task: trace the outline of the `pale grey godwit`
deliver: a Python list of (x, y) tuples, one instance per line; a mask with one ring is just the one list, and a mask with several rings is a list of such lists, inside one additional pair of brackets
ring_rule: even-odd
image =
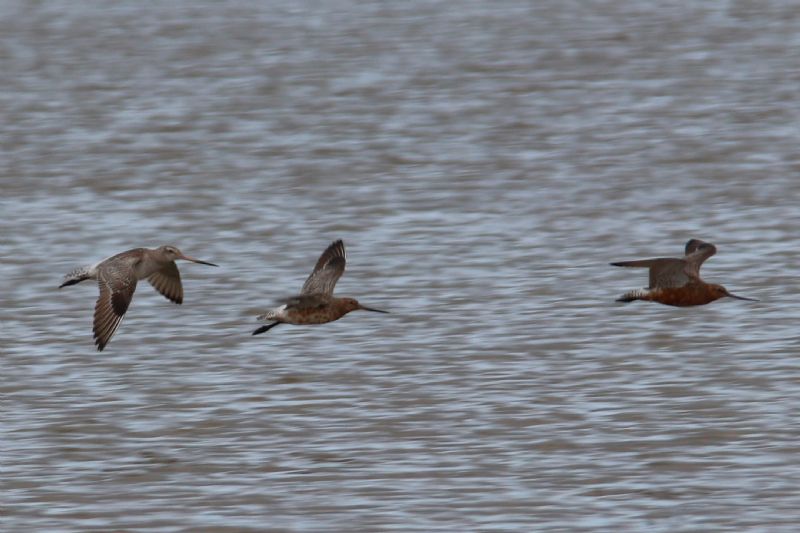
[(706, 283), (700, 278), (699, 271), (702, 264), (717, 252), (713, 244), (696, 239), (691, 239), (686, 244), (684, 258), (658, 258), (610, 263), (614, 266), (649, 268), (649, 286), (645, 289), (637, 289), (624, 294), (616, 301), (627, 302), (638, 300), (653, 301), (672, 306), (685, 306), (704, 305), (724, 297), (729, 297), (743, 300), (758, 301), (754, 299), (742, 297), (729, 292), (722, 285)]
[(360, 305), (357, 300), (350, 298), (341, 298), (332, 296), (335, 285), (345, 270), (346, 260), (345, 248), (342, 240), (336, 240), (324, 251), (318, 260), (311, 274), (305, 282), (299, 295), (287, 299), (279, 306), (258, 317), (258, 319), (273, 322), (254, 330), (253, 335), (260, 334), (281, 323), (300, 325), (328, 323), (339, 319), (351, 311), (362, 310), (383, 313), (388, 312)]
[(97, 263), (76, 269), (66, 275), (65, 280), (59, 288), (90, 279), (98, 281), (100, 294), (95, 306), (93, 332), (98, 351), (102, 351), (116, 331), (130, 303), (138, 281), (146, 278), (157, 291), (176, 304), (181, 304), (183, 300), (183, 291), (180, 275), (175, 260), (180, 259), (212, 266), (217, 265), (184, 255), (177, 247), (167, 245), (155, 249), (137, 248), (126, 251), (103, 260)]

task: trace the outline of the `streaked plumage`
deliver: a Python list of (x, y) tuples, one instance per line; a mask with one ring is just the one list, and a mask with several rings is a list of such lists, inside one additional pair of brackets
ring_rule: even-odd
[(300, 293), (287, 299), (279, 306), (258, 317), (259, 319), (272, 322), (255, 330), (253, 336), (262, 333), (281, 323), (301, 325), (312, 324), (321, 324), (337, 320), (348, 313), (357, 309), (383, 313), (387, 312), (366, 307), (351, 298), (339, 298), (332, 295), (337, 282), (344, 272), (346, 264), (346, 254), (343, 240), (336, 240), (321, 255), (312, 272), (305, 282)]
[(137, 248), (120, 253), (97, 263), (76, 269), (65, 276), (65, 280), (59, 288), (78, 283), (87, 279), (97, 280), (100, 293), (95, 307), (93, 332), (98, 351), (102, 351), (115, 333), (131, 302), (138, 280), (145, 279), (160, 293), (172, 302), (180, 305), (183, 301), (183, 290), (179, 271), (174, 261), (180, 259), (212, 266), (217, 265), (186, 256), (174, 246), (162, 246), (156, 249)]
[(666, 305), (681, 306), (703, 305), (726, 296), (744, 300), (753, 300), (729, 293), (723, 286), (704, 282), (700, 277), (699, 270), (703, 263), (717, 252), (713, 244), (692, 238), (685, 246), (685, 254), (683, 258), (659, 258), (618, 262), (610, 263), (614, 266), (649, 268), (649, 286), (645, 289), (638, 289), (624, 294), (616, 301), (627, 302), (638, 300), (655, 301)]

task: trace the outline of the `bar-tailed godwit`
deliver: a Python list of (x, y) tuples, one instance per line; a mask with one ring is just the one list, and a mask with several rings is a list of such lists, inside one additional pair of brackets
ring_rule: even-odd
[(716, 247), (712, 244), (696, 239), (691, 239), (686, 244), (684, 258), (658, 258), (610, 263), (614, 266), (649, 268), (649, 286), (645, 289), (638, 289), (625, 293), (616, 301), (627, 302), (638, 300), (652, 301), (674, 306), (685, 306), (704, 305), (724, 297), (729, 297), (743, 300), (758, 301), (732, 294), (721, 285), (707, 283), (700, 278), (699, 271), (702, 263), (716, 253)]
[(345, 248), (342, 240), (336, 240), (324, 251), (318, 260), (313, 271), (304, 284), (299, 295), (287, 299), (279, 306), (258, 317), (258, 319), (272, 322), (255, 330), (252, 335), (261, 334), (281, 323), (300, 325), (328, 323), (339, 319), (351, 311), (362, 310), (383, 313), (388, 312), (361, 305), (356, 299), (333, 297), (334, 286), (345, 270), (346, 260)]
[(90, 279), (98, 281), (100, 294), (95, 306), (93, 332), (98, 351), (102, 351), (116, 331), (130, 303), (138, 281), (146, 278), (157, 291), (176, 304), (181, 304), (183, 300), (183, 291), (180, 275), (175, 260), (180, 259), (212, 266), (217, 265), (184, 255), (177, 247), (167, 245), (155, 249), (137, 248), (126, 251), (103, 260), (97, 263), (76, 269), (66, 275), (64, 281), (59, 288)]

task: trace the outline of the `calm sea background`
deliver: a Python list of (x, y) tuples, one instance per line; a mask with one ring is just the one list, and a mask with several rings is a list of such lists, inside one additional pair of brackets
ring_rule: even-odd
[[(797, 276), (800, 214), (800, 11), (793, 2), (520, 1), (271, 1), (72, 2), (0, 2), (0, 529), (11, 532), (132, 531), (499, 531), (796, 532), (800, 526), (800, 343)], [(130, 248), (170, 243), (221, 268), (182, 263), (185, 305), (171, 305), (143, 281), (116, 336), (102, 354), (92, 344), (91, 321), (97, 290), (92, 282), (57, 290), (65, 272)], [(697, 309), (613, 302), (620, 293), (647, 285), (646, 272), (610, 267), (609, 261), (681, 254), (689, 237), (712, 241), (719, 252), (703, 266), (703, 276), (759, 303), (725, 299)], [(282, 326), (254, 338), (255, 317), (277, 298), (298, 291), (321, 251), (337, 237), (348, 244), (348, 268), (336, 291), (392, 314), (354, 313), (337, 322), (313, 327)]]

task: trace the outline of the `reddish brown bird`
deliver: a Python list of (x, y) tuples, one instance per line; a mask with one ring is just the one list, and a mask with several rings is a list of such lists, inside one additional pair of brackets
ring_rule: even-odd
[(610, 263), (614, 266), (649, 268), (649, 286), (645, 289), (637, 289), (624, 294), (616, 301), (627, 302), (638, 300), (652, 301), (674, 306), (685, 306), (704, 305), (724, 297), (752, 301), (756, 300), (735, 295), (731, 293), (721, 285), (707, 283), (700, 278), (699, 271), (702, 264), (717, 252), (713, 244), (696, 239), (691, 239), (686, 244), (684, 258), (658, 258)]
[(78, 268), (68, 273), (59, 288), (90, 279), (98, 281), (100, 294), (95, 307), (93, 332), (98, 351), (102, 351), (116, 331), (131, 302), (138, 280), (146, 278), (156, 290), (168, 299), (179, 305), (183, 300), (183, 290), (180, 275), (175, 260), (180, 259), (212, 266), (217, 265), (184, 255), (177, 247), (167, 245), (155, 249), (137, 248), (126, 251), (91, 265)]
[(259, 320), (264, 320), (272, 322), (256, 329), (252, 335), (261, 334), (282, 323), (299, 325), (328, 323), (339, 319), (351, 311), (362, 310), (383, 313), (388, 312), (361, 305), (357, 300), (350, 298), (341, 298), (332, 296), (335, 285), (345, 270), (346, 260), (345, 248), (342, 240), (337, 240), (330, 245), (319, 258), (312, 273), (305, 282), (299, 295), (287, 299), (279, 306), (258, 317)]

